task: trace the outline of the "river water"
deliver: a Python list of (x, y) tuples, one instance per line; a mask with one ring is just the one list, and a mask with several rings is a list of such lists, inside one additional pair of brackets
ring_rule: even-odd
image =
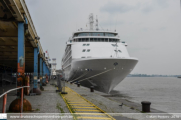
[(181, 79), (174, 77), (127, 77), (119, 84), (115, 88), (113, 92), (114, 93), (118, 93), (125, 97), (124, 98), (137, 103), (141, 103), (141, 101), (150, 101), (151, 103), (151, 107), (165, 112), (174, 113), (181, 113)]

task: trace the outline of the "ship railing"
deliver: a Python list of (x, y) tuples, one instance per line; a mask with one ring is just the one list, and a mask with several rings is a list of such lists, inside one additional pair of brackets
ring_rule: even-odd
[(76, 30), (76, 32), (83, 31), (96, 31), (94, 32), (99, 31), (101, 31), (108, 32), (106, 31), (111, 32), (117, 32), (112, 30), (106, 29), (107, 30), (103, 29), (92, 29), (94, 30), (79, 28), (81, 29)]

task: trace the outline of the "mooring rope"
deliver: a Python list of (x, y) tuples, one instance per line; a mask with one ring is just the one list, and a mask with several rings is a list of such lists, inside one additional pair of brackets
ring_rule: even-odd
[(79, 80), (79, 82), (82, 81), (95, 77), (105, 73), (110, 71), (114, 69), (109, 69), (109, 70), (99, 73), (90, 77), (86, 78), (82, 80)]

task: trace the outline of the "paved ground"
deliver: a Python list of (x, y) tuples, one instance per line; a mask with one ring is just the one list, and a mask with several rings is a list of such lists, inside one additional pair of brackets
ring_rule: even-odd
[[(90, 89), (82, 86), (81, 87), (77, 87), (77, 85), (75, 84), (66, 83), (66, 86), (70, 87), (73, 90), (91, 102), (107, 113), (111, 115), (115, 118), (119, 120), (131, 120), (135, 119), (144, 120), (157, 120), (157, 118), (146, 118), (146, 116), (151, 115), (157, 113), (164, 113), (164, 112), (156, 110), (151, 108), (151, 112), (147, 114), (148, 113), (144, 113), (144, 114), (141, 112), (142, 110), (141, 104), (134, 103), (129, 101), (124, 98), (122, 98), (119, 96), (111, 95), (104, 93), (98, 91), (90, 92)], [(123, 106), (122, 107), (120, 106), (123, 102)], [(165, 118), (164, 120), (166, 120)]]
[[(53, 86), (54, 85), (47, 84), (47, 86), (44, 86), (44, 90), (41, 95), (31, 96), (25, 96), (26, 99), (31, 103), (32, 107), (32, 111), (26, 113), (31, 113), (33, 115), (42, 115), (37, 113), (47, 113), (43, 115), (60, 115), (60, 113), (70, 113), (64, 101), (60, 95), (60, 93), (56, 92), (57, 87)], [(9, 106), (14, 99), (16, 99), (16, 92), (12, 92), (8, 94), (7, 99), (7, 103), (6, 108), (8, 114), (9, 112)], [(2, 106), (3, 100), (4, 99), (0, 98), (0, 112), (2, 112)], [(19, 113), (17, 114), (13, 114), (15, 115), (19, 115)], [(59, 113), (57, 114), (51, 114), (53, 113)], [(46, 120), (44, 117), (42, 120)], [(60, 120), (58, 118), (54, 120)], [(22, 120), (27, 120), (25, 119), (24, 119)], [(9, 87), (11, 87), (10, 85)], [(25, 112), (24, 114), (26, 114)]]
[[(146, 118), (146, 116), (150, 115), (153, 113), (162, 113), (164, 112), (160, 111), (154, 109), (151, 109), (151, 113), (147, 114), (142, 114), (141, 111), (141, 104), (134, 103), (127, 100), (118, 95), (111, 95), (97, 91), (94, 92), (90, 92), (90, 89), (82, 86), (81, 87), (77, 87), (77, 85), (73, 84), (66, 83), (65, 85), (83, 97), (97, 106), (104, 111), (112, 116), (117, 120), (133, 120), (137, 119), (142, 120), (158, 120), (155, 118)], [(56, 115), (60, 116), (60, 114), (64, 113), (68, 113), (67, 115), (63, 114), (63, 117), (66, 117), (70, 115), (70, 113), (63, 99), (58, 92), (57, 94), (56, 91), (56, 87), (52, 85), (48, 84), (46, 85), (48, 86), (44, 86), (44, 90), (41, 95), (31, 96), (25, 96), (26, 99), (29, 100), (32, 106), (33, 111), (27, 113), (32, 113), (32, 115), (43, 115), (56, 116)], [(15, 98), (16, 100), (16, 92), (13, 92), (8, 94), (7, 101), (7, 113), (10, 104)], [(0, 112), (2, 112), (2, 98), (0, 98)], [(71, 116), (72, 117), (71, 115), (70, 118), (63, 118), (63, 120), (67, 120), (65, 119), (72, 120)], [(45, 118), (41, 119), (38, 120), (46, 120), (51, 119), (49, 118)], [(58, 120), (61, 118), (51, 118), (53, 120)], [(54, 82), (55, 83), (57, 82), (52, 80), (50, 83)], [(123, 102), (124, 103), (122, 107), (120, 106)], [(75, 99), (72, 95), (71, 99)], [(28, 119), (22, 119), (25, 120), (30, 120)]]
[[(69, 111), (66, 106), (66, 105), (63, 100), (59, 93), (56, 93), (56, 90), (57, 88), (49, 84), (46, 85), (48, 86), (44, 86), (44, 90), (41, 95), (31, 96), (25, 96), (26, 99), (31, 103), (33, 111), (32, 113), (59, 113), (63, 112), (65, 113), (69, 113)], [(8, 113), (10, 103), (15, 99), (16, 99), (16, 97), (15, 92), (8, 94), (7, 99), (7, 104), (6, 109)], [(0, 100), (0, 107), (2, 104), (2, 97)], [(62, 111), (59, 109), (56, 108), (60, 107), (64, 110)], [(0, 109), (0, 112), (2, 112), (2, 109)]]
[[(56, 94), (56, 90), (57, 88), (49, 84), (46, 85), (48, 86), (44, 86), (44, 91), (42, 91), (42, 95), (30, 96), (26, 96), (26, 97), (30, 102), (32, 104), (32, 108), (36, 111), (33, 112), (38, 113), (61, 113), (61, 112), (65, 113), (69, 113), (69, 110), (67, 108), (65, 103), (62, 98), (58, 92)], [(59, 107), (63, 110), (61, 111), (60, 109), (56, 109), (59, 108)]]

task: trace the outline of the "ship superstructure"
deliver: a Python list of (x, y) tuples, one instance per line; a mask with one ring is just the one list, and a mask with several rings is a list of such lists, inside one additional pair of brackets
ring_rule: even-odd
[(52, 64), (51, 62), (52, 68), (52, 73), (50, 74), (55, 75), (56, 75), (56, 67), (57, 63), (56, 62), (56, 58), (52, 58)]
[(108, 93), (126, 77), (133, 69), (137, 63), (139, 61), (135, 58), (131, 58), (128, 53), (127, 48), (126, 49), (127, 45), (128, 44), (123, 41), (121, 41), (119, 36), (117, 32), (116, 31), (100, 30), (98, 26), (98, 21), (96, 18), (95, 30), (94, 27), (94, 21), (92, 13), (89, 17), (90, 28), (89, 30), (79, 29), (75, 32), (73, 34), (66, 43), (66, 46), (65, 53), (62, 60), (62, 69), (65, 75), (65, 79), (74, 82), (80, 82), (81, 85), (89, 87), (94, 86), (96, 90), (102, 91)]

